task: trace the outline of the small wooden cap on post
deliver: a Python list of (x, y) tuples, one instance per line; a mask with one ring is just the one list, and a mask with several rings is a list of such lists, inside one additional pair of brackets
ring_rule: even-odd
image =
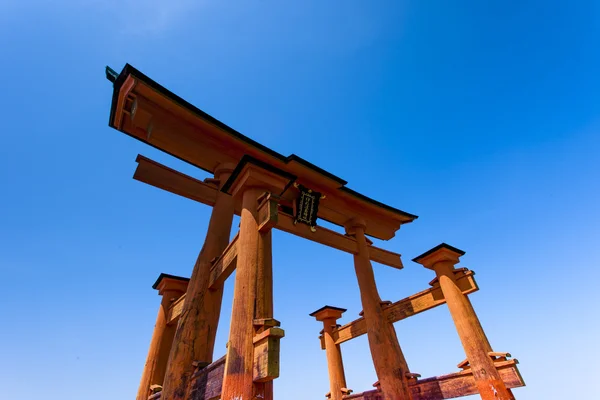
[(159, 295), (163, 295), (167, 291), (180, 291), (185, 293), (190, 279), (188, 278), (173, 275), (161, 273), (156, 281), (153, 285), (152, 288), (159, 291)]
[(318, 322), (319, 321), (323, 321), (331, 318), (336, 320), (341, 318), (342, 314), (348, 310), (346, 309), (340, 308), (327, 305), (323, 307), (308, 315), (316, 318)]
[(433, 266), (439, 262), (451, 262), (456, 265), (459, 262), (459, 258), (465, 254), (465, 252), (459, 249), (444, 243), (437, 246), (411, 260), (422, 265), (426, 268), (430, 269), (434, 269)]

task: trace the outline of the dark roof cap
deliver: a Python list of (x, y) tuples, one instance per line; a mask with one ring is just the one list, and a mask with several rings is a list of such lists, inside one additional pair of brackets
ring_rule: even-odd
[(172, 275), (164, 273), (161, 273), (156, 281), (153, 285), (152, 287), (153, 289), (157, 289), (161, 281), (166, 278), (168, 279), (172, 279), (177, 280), (189, 282), (190, 279), (184, 277)]
[(457, 248), (452, 246), (445, 243), (440, 243), (442, 244), (438, 245), (422, 254), (416, 257), (411, 261), (413, 261), (418, 263), (420, 260), (433, 253), (443, 248), (445, 248), (456, 253), (460, 254), (461, 256), (465, 254), (465, 252)]

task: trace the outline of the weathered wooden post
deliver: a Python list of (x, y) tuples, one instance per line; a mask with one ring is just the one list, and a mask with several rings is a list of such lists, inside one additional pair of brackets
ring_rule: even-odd
[(458, 263), (460, 258), (466, 252), (443, 243), (412, 260), (435, 272), (464, 349), (479, 392), (483, 400), (512, 400), (514, 397), (501, 378), (495, 366), (491, 355), (492, 349), (470, 301), (457, 285), (454, 266)]
[(346, 386), (346, 382), (340, 346), (336, 344), (332, 334), (337, 325), (337, 321), (347, 309), (326, 306), (310, 314), (318, 320), (323, 322), (323, 337), (326, 353), (328, 367), (330, 387), (330, 400), (341, 400), (342, 396), (351, 392)]
[[(191, 276), (182, 312), (178, 324), (164, 382), (162, 398), (170, 400), (184, 400), (189, 381), (194, 370), (193, 361), (207, 363), (212, 362), (215, 339), (220, 313), (223, 291), (223, 285), (213, 289), (208, 289), (211, 265), (211, 261), (220, 256), (229, 243), (234, 210), (233, 199), (228, 194), (218, 191), (212, 212), (204, 245), (199, 255)], [(230, 164), (220, 164), (215, 170), (213, 184), (220, 188), (230, 176), (234, 166)]]
[[(271, 244), (270, 230), (276, 221), (277, 215), (276, 201), (271, 193), (279, 194), (284, 191), (294, 177), (289, 174), (254, 160), (246, 158), (239, 163), (222, 190), (231, 194), (237, 202), (241, 200), (241, 214), (236, 273), (230, 330), (223, 383), (222, 399), (250, 400), (256, 398), (272, 400), (272, 380), (279, 375), (279, 340), (283, 335), (283, 330), (276, 327), (278, 323), (272, 319), (273, 306), (272, 301)], [(267, 207), (265, 213), (259, 213), (259, 207)]]
[(395, 333), (393, 325), (387, 321), (382, 308), (382, 302), (377, 290), (373, 271), (369, 255), (369, 248), (365, 234), (366, 222), (358, 218), (354, 218), (347, 222), (345, 226), (347, 234), (356, 238), (358, 250), (354, 257), (354, 263), (360, 291), (369, 344), (376, 372), (380, 383), (384, 400), (410, 400), (411, 396), (408, 386), (407, 376), (409, 370)]
[(176, 326), (172, 325), (168, 325), (167, 320), (168, 311), (172, 302), (180, 297), (185, 293), (189, 279), (181, 277), (165, 274), (161, 274), (152, 287), (158, 290), (159, 294), (162, 298), (150, 344), (148, 353), (136, 399), (137, 400), (147, 400), (150, 394), (150, 388), (153, 384), (162, 386), (172, 342), (175, 334)]

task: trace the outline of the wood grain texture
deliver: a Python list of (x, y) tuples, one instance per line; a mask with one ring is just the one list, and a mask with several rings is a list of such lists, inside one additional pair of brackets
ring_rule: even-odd
[(216, 260), (211, 268), (210, 273), (209, 288), (214, 288), (223, 285), (227, 278), (232, 274), (236, 267), (237, 259), (237, 243), (239, 236), (239, 232), (232, 240), (224, 251), (222, 255)]
[[(327, 199), (319, 213), (320, 217), (341, 226), (350, 218), (356, 215), (363, 215), (368, 222), (367, 234), (383, 240), (390, 240), (402, 224), (413, 221), (416, 217), (368, 198), (345, 187), (346, 182), (293, 155), (286, 157), (244, 137), (230, 128), (182, 101), (156, 83), (129, 67), (127, 79), (131, 84), (128, 90), (127, 85), (119, 86), (118, 101), (114, 110), (112, 122), (113, 126), (123, 132), (202, 169), (206, 171), (213, 171), (215, 166), (224, 162), (237, 164), (244, 155), (249, 155), (298, 177), (300, 183), (326, 195)], [(133, 99), (136, 107), (129, 107), (128, 99)]]
[(354, 234), (358, 245), (358, 252), (354, 256), (355, 270), (359, 286), (361, 300), (369, 345), (376, 373), (381, 385), (385, 400), (410, 400), (410, 394), (405, 373), (410, 372), (397, 339), (393, 325), (388, 322), (382, 308), (382, 302), (377, 290), (373, 270), (369, 258), (369, 249), (364, 233), (364, 221), (350, 221), (346, 228), (349, 234)]
[(177, 322), (181, 314), (185, 300), (186, 295), (184, 293), (183, 295), (174, 302), (173, 302), (169, 308), (168, 312), (167, 323), (170, 325), (175, 325)]
[[(410, 385), (412, 400), (439, 400), (448, 399), (478, 394), (478, 387), (471, 371), (467, 370), (450, 374), (418, 380), (413, 384)], [(515, 388), (524, 386), (525, 384), (517, 368), (518, 360), (509, 360), (494, 363), (498, 372), (507, 388)], [(344, 396), (343, 400), (383, 400), (382, 393), (376, 390)]]
[[(204, 243), (192, 272), (173, 342), (164, 381), (163, 390), (164, 397), (170, 400), (186, 400), (186, 393), (189, 388), (189, 380), (194, 371), (193, 362), (212, 362), (215, 339), (219, 321), (223, 291), (223, 286), (213, 289), (209, 289), (210, 273), (213, 260), (222, 255), (229, 243), (234, 210), (232, 198), (224, 193), (219, 191), (212, 211)], [(221, 165), (215, 172), (215, 178), (223, 182), (229, 177), (234, 166)]]
[(217, 188), (208, 184), (172, 169), (138, 154), (136, 161), (138, 165), (135, 171), (133, 178), (137, 180), (170, 192), (196, 201), (210, 206), (214, 206), (217, 194)]
[[(141, 156), (137, 156), (138, 166), (134, 175), (135, 179), (178, 195), (212, 206), (218, 190), (214, 187)], [(307, 225), (293, 223), (293, 216), (279, 212), (277, 216), (278, 221), (274, 227), (281, 230), (330, 247), (353, 254), (358, 251), (356, 241), (350, 237), (319, 226), (313, 233)], [(369, 256), (372, 261), (399, 269), (404, 268), (399, 254), (373, 246), (369, 246)], [(240, 209), (236, 209), (236, 215), (240, 213)]]
[(173, 340), (175, 333), (175, 326), (168, 324), (168, 311), (171, 304), (171, 299), (182, 296), (185, 289), (185, 285), (177, 282), (173, 285), (168, 282), (161, 289), (162, 298), (148, 351), (148, 353), (136, 399), (137, 400), (146, 400), (151, 392), (150, 387), (153, 385), (162, 385)]
[[(396, 302), (386, 307), (383, 311), (387, 320), (391, 323), (393, 323), (444, 304), (446, 301), (439, 286), (437, 286), (418, 293)], [(366, 334), (367, 330), (364, 318), (360, 318), (333, 330), (332, 335), (336, 344), (340, 344), (344, 342), (360, 336)], [(469, 294), (478, 290), (472, 270), (465, 273), (461, 274), (457, 281), (462, 289), (464, 294)]]
[(468, 297), (463, 294), (459, 286), (454, 267), (454, 260), (437, 262), (433, 266), (439, 281), (440, 287), (442, 291), (468, 360), (479, 392), (483, 400), (513, 400), (514, 398), (511, 392), (507, 389), (494, 365), (493, 359), (488, 355), (492, 350), (491, 346)]
[(279, 376), (280, 370), (279, 364), (280, 340), (284, 335), (284, 331), (279, 328), (273, 327), (255, 336), (253, 340), (254, 346), (254, 365), (253, 376), (254, 382), (260, 382), (262, 383), (271, 381)]
[(189, 393), (189, 400), (210, 400), (217, 399), (220, 397), (222, 390), (225, 362), (225, 355), (218, 360), (206, 367), (195, 373), (191, 382), (191, 389)]
[(249, 188), (243, 192), (243, 204), (238, 243), (238, 257), (228, 345), (223, 386), (223, 399), (252, 399), (254, 394), (253, 375), (253, 346), (254, 329), (253, 325), (257, 287), (259, 239), (257, 216), (257, 199), (263, 192), (256, 188)]

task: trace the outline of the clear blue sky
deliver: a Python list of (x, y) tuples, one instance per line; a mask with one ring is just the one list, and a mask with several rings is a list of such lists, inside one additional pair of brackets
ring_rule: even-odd
[[(44, 1), (1, 0), (0, 4), (0, 183), (0, 269), (3, 279), (0, 331), (0, 380), (3, 398), (65, 400), (134, 399), (160, 299), (150, 287), (160, 272), (188, 276), (203, 242), (210, 208), (131, 180), (138, 152), (199, 178), (207, 175), (107, 127), (112, 88), (104, 76), (105, 64), (119, 71), (127, 61), (185, 99), (248, 136), (284, 154), (295, 153), (349, 181), (349, 187), (421, 217), (401, 229), (393, 240), (380, 245), (404, 255), (404, 271), (374, 265), (382, 298), (395, 301), (427, 288), (433, 274), (408, 260), (443, 241), (467, 251), (462, 264), (476, 271), (481, 290), (470, 297), (495, 350), (512, 352), (528, 385), (514, 391), (518, 400), (591, 398), (596, 394), (593, 384), (600, 372), (598, 290), (600, 259), (600, 134), (600, 3), (596, 1), (301, 1), (128, 0)], [(326, 304), (349, 308), (343, 322), (354, 320), (361, 309), (351, 256), (277, 231), (274, 235), (275, 313), (287, 333), (282, 342), (281, 376), (275, 383), (277, 399), (321, 398), (328, 390), (325, 355), (317, 339), (321, 326), (307, 314)], [(397, 332), (411, 369), (425, 377), (453, 372), (464, 354), (445, 306), (396, 324)], [(365, 336), (342, 346), (349, 388), (367, 391), (376, 380)], [(228, 281), (215, 356), (224, 355), (233, 280)], [(310, 260), (286, 257), (291, 251), (310, 255)], [(309, 145), (298, 148), (298, 136)]]

